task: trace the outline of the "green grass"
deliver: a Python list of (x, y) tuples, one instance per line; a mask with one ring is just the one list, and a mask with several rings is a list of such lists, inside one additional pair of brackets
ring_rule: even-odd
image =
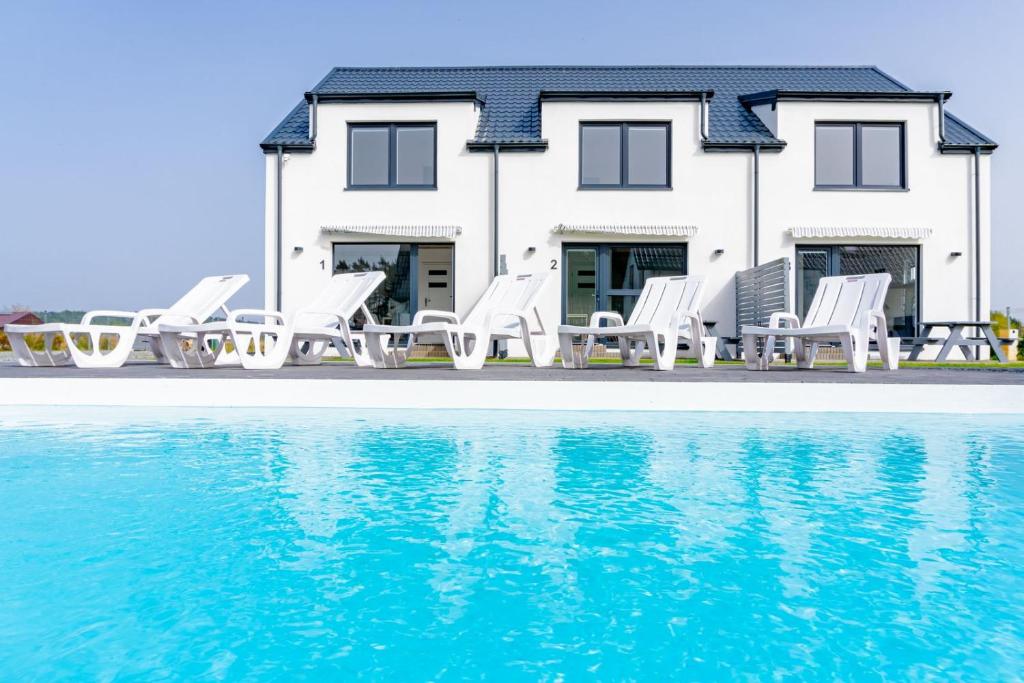
[[(926, 368), (1000, 370), (1024, 370), (1024, 361), (1015, 361), (1005, 364), (994, 361), (973, 362), (953, 361), (940, 363), (932, 361), (901, 361), (899, 368), (909, 370)], [(529, 360), (524, 358), (489, 359), (487, 364), (514, 365), (530, 366)], [(451, 362), (449, 357), (410, 358), (409, 363), (442, 363)], [(588, 362), (592, 365), (617, 365), (621, 363), (620, 358), (593, 358)], [(845, 366), (845, 361), (829, 360), (818, 360), (814, 366)], [(726, 361), (716, 360), (715, 365), (730, 366), (744, 366), (743, 360)], [(695, 365), (697, 360), (690, 358), (683, 358), (676, 361), (679, 365)], [(882, 368), (881, 361), (869, 361), (868, 366), (874, 368)], [(331, 357), (323, 361), (342, 362), (347, 359)], [(648, 365), (653, 362), (646, 358), (641, 360), (641, 364)], [(775, 365), (784, 366), (788, 365), (778, 361)], [(795, 361), (788, 364), (795, 367)]]

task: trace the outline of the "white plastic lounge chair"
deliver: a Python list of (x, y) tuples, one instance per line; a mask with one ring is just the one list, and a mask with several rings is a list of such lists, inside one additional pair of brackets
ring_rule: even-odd
[[(411, 325), (404, 326), (384, 325), (366, 325), (363, 330), (369, 353), (376, 368), (395, 368), (405, 364), (413, 346), (421, 335), (441, 336), (456, 369), (482, 369), (491, 340), (518, 339), (523, 341), (528, 355), (536, 368), (551, 366), (556, 348), (553, 336), (546, 333), (537, 306), (539, 295), (547, 279), (547, 273), (538, 274), (500, 275), (495, 278), (463, 321), (451, 311), (424, 310), (417, 312)], [(404, 348), (397, 345), (400, 335), (408, 335)]]
[[(802, 326), (796, 314), (782, 312), (772, 314), (768, 327), (746, 326), (742, 327), (743, 349), (747, 368), (753, 370), (767, 370), (774, 357), (776, 338), (791, 340), (799, 368), (812, 368), (820, 343), (840, 342), (850, 372), (862, 372), (866, 371), (869, 340), (876, 340), (885, 369), (892, 370), (898, 369), (898, 340), (889, 340), (883, 307), (891, 276), (887, 273), (862, 275), (825, 277), (821, 279)], [(757, 339), (764, 339), (763, 351), (758, 355)]]
[[(230, 314), (225, 304), (250, 278), (246, 275), (207, 276), (168, 309), (146, 309), (136, 312), (97, 310), (86, 313), (80, 324), (57, 323), (38, 325), (10, 325), (5, 329), (19, 364), (26, 366), (59, 366), (74, 363), (80, 368), (119, 367), (125, 363), (138, 341), (146, 342), (158, 361), (165, 360), (158, 329), (161, 323), (202, 323), (220, 308), (226, 314)], [(43, 351), (37, 352), (30, 349), (24, 337), (29, 334), (41, 334), (45, 337)], [(92, 323), (95, 318), (117, 318), (132, 319), (129, 325), (101, 325)], [(64, 338), (65, 349), (53, 350), (53, 342), (58, 335)], [(109, 349), (103, 350), (101, 340), (109, 341), (117, 337)], [(83, 350), (76, 343), (83, 338), (88, 340), (87, 348)]]
[[(713, 367), (717, 338), (705, 336), (700, 307), (705, 283), (704, 278), (691, 276), (674, 276), (648, 278), (626, 323), (618, 312), (594, 312), (587, 326), (560, 325), (558, 332), (563, 368), (583, 368), (587, 365), (597, 337), (617, 337), (620, 355), (624, 366), (638, 366), (646, 345), (649, 349), (657, 370), (668, 371), (673, 369), (679, 340), (687, 342), (700, 367)], [(581, 352), (574, 353), (572, 338), (578, 334), (587, 338)], [(611, 321), (611, 326), (600, 327), (601, 320)]]
[[(301, 365), (319, 364), (325, 352), (333, 344), (342, 357), (352, 357), (359, 366), (372, 366), (364, 346), (351, 329), (351, 318), (361, 310), (369, 323), (374, 320), (366, 305), (367, 298), (385, 280), (385, 272), (374, 271), (334, 275), (327, 286), (313, 302), (296, 312), (288, 323), (280, 312), (256, 309), (242, 309), (234, 311), (227, 320), (199, 325), (166, 324), (159, 326), (165, 352), (173, 368), (203, 368), (233, 364), (238, 364), (247, 369), (278, 369), (288, 360)], [(263, 317), (263, 323), (243, 322), (242, 317)], [(227, 342), (233, 347), (229, 352)]]

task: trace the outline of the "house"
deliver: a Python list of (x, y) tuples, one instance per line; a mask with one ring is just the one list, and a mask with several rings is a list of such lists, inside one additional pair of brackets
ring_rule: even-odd
[(787, 256), (797, 313), (805, 311), (820, 276), (886, 271), (894, 277), (885, 309), (892, 332), (912, 337), (920, 320), (980, 319), (989, 308), (990, 156), (997, 144), (945, 110), (950, 91), (914, 91), (874, 66), (661, 66), (335, 68), (314, 87), (261, 144), (266, 156), (266, 303), (289, 312), (311, 299), (333, 272), (379, 268), (388, 274), (371, 308), (385, 322), (405, 323), (422, 307), (466, 312), (495, 273), (550, 271), (557, 283), (547, 289), (543, 312), (549, 321), (581, 322), (596, 308), (628, 312), (646, 277), (672, 273), (700, 274), (708, 279), (705, 314), (724, 336), (735, 333), (735, 273), (757, 264)]
[(43, 320), (32, 312), (28, 311), (15, 311), (7, 313), (0, 313), (0, 331), (3, 331), (6, 325), (10, 324), (29, 325), (43, 324)]

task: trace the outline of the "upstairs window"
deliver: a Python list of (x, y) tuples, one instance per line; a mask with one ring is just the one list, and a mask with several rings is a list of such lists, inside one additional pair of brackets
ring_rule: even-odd
[(906, 184), (904, 137), (904, 125), (900, 123), (817, 123), (815, 127), (815, 187), (823, 189), (904, 189)]
[(580, 130), (580, 187), (584, 189), (665, 189), (670, 187), (670, 124), (666, 123), (582, 123)]
[(349, 124), (348, 189), (436, 189), (436, 124), (411, 123), (383, 124)]

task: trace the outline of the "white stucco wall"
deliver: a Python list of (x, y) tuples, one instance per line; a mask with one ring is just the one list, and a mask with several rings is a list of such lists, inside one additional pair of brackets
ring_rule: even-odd
[[(705, 154), (699, 147), (699, 102), (544, 102), (541, 110), (542, 134), (550, 146), (543, 154), (503, 153), (501, 157), (500, 222), (502, 251), (506, 254), (509, 272), (531, 272), (550, 268), (552, 260), (556, 261), (555, 281), (546, 289), (542, 313), (547, 320), (561, 321), (562, 244), (570, 243), (666, 243), (688, 242), (688, 271), (709, 278), (705, 304), (706, 316), (731, 333), (734, 318), (733, 275), (748, 264), (749, 197), (749, 155)], [(672, 190), (579, 190), (579, 121), (671, 121)], [(563, 236), (551, 233), (557, 224), (606, 225), (693, 225), (699, 229), (694, 238), (642, 238), (600, 235)], [(725, 249), (723, 256), (712, 256), (717, 248)], [(531, 255), (526, 252), (532, 245), (538, 251)]]
[[(542, 135), (550, 145), (545, 152), (502, 152), (500, 160), (500, 247), (510, 272), (550, 271), (552, 259), (557, 263), (541, 311), (552, 326), (561, 321), (562, 243), (678, 242), (682, 239), (555, 235), (551, 229), (558, 224), (648, 224), (697, 226), (697, 235), (688, 240), (688, 272), (708, 278), (704, 316), (719, 322), (719, 334), (734, 334), (734, 274), (752, 263), (752, 153), (706, 153), (700, 147), (698, 102), (543, 102)], [(942, 155), (937, 152), (936, 105), (925, 103), (836, 103), (783, 101), (773, 113), (780, 137), (789, 143), (783, 152), (761, 154), (760, 261), (795, 256), (796, 243), (786, 231), (803, 226), (925, 227), (934, 230), (931, 237), (922, 241), (922, 320), (973, 318), (973, 161), (970, 155)], [(478, 112), (470, 102), (320, 104), (316, 151), (290, 154), (284, 168), (283, 307), (287, 314), (314, 296), (331, 274), (331, 241), (425, 241), (322, 235), (321, 226), (331, 224), (456, 224), (464, 231), (455, 241), (455, 308), (464, 314), (484, 289), (491, 275), (492, 154), (468, 152), (465, 143), (475, 135)], [(908, 191), (816, 191), (813, 184), (815, 120), (906, 121)], [(579, 122), (588, 120), (672, 122), (672, 190), (578, 190)], [(361, 121), (437, 121), (437, 191), (346, 191), (346, 123)], [(267, 154), (266, 303), (275, 306), (275, 154)], [(989, 156), (982, 156), (982, 273), (989, 273)], [(800, 240), (804, 243), (887, 243), (881, 240)], [(988, 277), (983, 278), (982, 311), (988, 311)]]
[[(455, 240), (456, 277), (455, 286), (455, 309), (463, 313), (490, 280), (491, 157), (466, 151), (466, 142), (475, 135), (477, 115), (472, 102), (425, 103), (319, 104), (316, 149), (311, 153), (290, 153), (283, 169), (283, 310), (287, 315), (310, 300), (325, 285), (332, 272), (332, 242), (436, 241), (387, 239), (358, 235), (324, 235), (320, 229), (326, 225), (459, 225), (464, 232)], [(390, 191), (386, 190), (347, 190), (347, 123), (377, 121), (437, 121), (437, 190)], [(267, 274), (266, 304), (275, 308), (274, 251), (276, 223), (273, 207), (275, 156), (268, 153)], [(301, 254), (294, 253), (295, 246), (304, 248)]]
[[(920, 244), (922, 295), (920, 314), (922, 320), (973, 319), (973, 158), (969, 155), (939, 154), (935, 104), (781, 102), (778, 106), (779, 137), (788, 142), (782, 154), (761, 155), (761, 261), (787, 256), (793, 258), (796, 244)], [(908, 190), (904, 191), (831, 191), (814, 189), (814, 122), (823, 120), (850, 121), (905, 121)], [(876, 239), (794, 240), (786, 231), (799, 226), (930, 227), (934, 233), (925, 240), (880, 240)], [(983, 273), (987, 273), (989, 256), (988, 179), (989, 156), (982, 156), (983, 199), (982, 222)], [(988, 281), (983, 279), (982, 304), (983, 316), (988, 310)], [(951, 258), (950, 252), (963, 252), (963, 257)]]

